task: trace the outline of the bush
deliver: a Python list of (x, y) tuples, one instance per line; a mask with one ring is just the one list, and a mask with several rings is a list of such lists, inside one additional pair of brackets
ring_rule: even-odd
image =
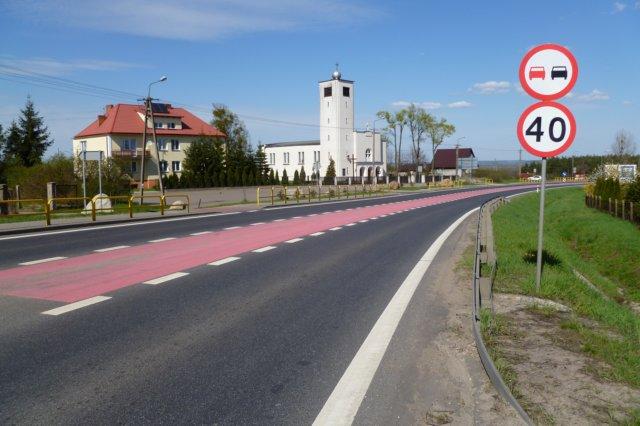
[(627, 186), (626, 192), (625, 199), (632, 202), (640, 202), (640, 174), (632, 183)]
[(595, 184), (594, 189), (594, 195), (599, 196), (604, 200), (613, 199), (622, 199), (622, 188), (618, 179), (598, 177)]
[(481, 178), (485, 178), (492, 179), (495, 183), (502, 182), (514, 179), (516, 174), (513, 170), (505, 169), (500, 169), (496, 170), (491, 168), (479, 168), (473, 172), (474, 177)]

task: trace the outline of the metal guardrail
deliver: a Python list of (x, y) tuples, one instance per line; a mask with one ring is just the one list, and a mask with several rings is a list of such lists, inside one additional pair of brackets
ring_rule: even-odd
[(480, 311), (486, 304), (490, 304), (493, 312), (492, 295), (492, 290), (496, 272), (497, 262), (494, 243), (491, 215), (497, 208), (506, 202), (505, 197), (497, 197), (483, 204), (479, 211), (476, 238), (476, 244), (474, 260), (473, 283), (473, 305), (472, 328), (479, 357), (490, 380), (501, 395), (518, 413), (525, 423), (532, 425), (532, 421), (507, 387), (491, 358), (484, 342), (480, 329)]
[(257, 206), (264, 205), (270, 205), (296, 203), (310, 203), (314, 200), (319, 201), (326, 200), (330, 201), (333, 200), (362, 198), (386, 191), (384, 185), (368, 184), (363, 185), (327, 185), (317, 186), (313, 185), (292, 187), (284, 186), (258, 187), (256, 190), (256, 202)]

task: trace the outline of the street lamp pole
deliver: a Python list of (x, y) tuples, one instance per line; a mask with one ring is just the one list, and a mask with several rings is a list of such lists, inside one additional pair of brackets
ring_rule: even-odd
[(455, 172), (456, 180), (458, 180), (458, 171), (459, 151), (459, 142), (467, 137), (465, 136), (464, 136), (457, 139), (455, 147), (456, 150), (455, 155)]
[[(377, 184), (377, 175), (375, 161), (375, 151), (376, 141), (375, 139), (376, 135), (375, 126), (377, 121), (383, 120), (383, 118), (378, 118), (373, 120), (373, 124), (372, 145), (372, 167), (376, 186)], [(382, 157), (382, 152), (381, 154), (381, 159)]]
[[(147, 123), (151, 111), (151, 114), (153, 131), (154, 144), (156, 144), (156, 154), (158, 161), (158, 168), (160, 168), (159, 159), (155, 137), (155, 126), (152, 109), (152, 99), (150, 95), (151, 85), (168, 80), (166, 76), (162, 76), (159, 80), (149, 83), (148, 88), (148, 93), (146, 98), (144, 98), (145, 110), (143, 135), (140, 180), (140, 204), (143, 205), (144, 189), (144, 179), (145, 167), (147, 136)], [(162, 184), (161, 173), (160, 176), (160, 185), (162, 190)], [(162, 191), (163, 195), (164, 191)]]

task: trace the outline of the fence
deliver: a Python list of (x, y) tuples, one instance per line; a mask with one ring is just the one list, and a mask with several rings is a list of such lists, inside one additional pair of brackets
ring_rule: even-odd
[(258, 206), (263, 205), (290, 204), (310, 203), (314, 201), (349, 199), (362, 198), (382, 193), (386, 190), (384, 186), (380, 185), (325, 185), (321, 186), (304, 186), (292, 187), (282, 186), (260, 187), (256, 188), (256, 202)]
[(527, 424), (533, 424), (526, 413), (507, 387), (493, 362), (485, 345), (480, 329), (480, 312), (482, 308), (488, 308), (493, 312), (492, 295), (492, 290), (497, 268), (497, 259), (495, 251), (491, 214), (506, 201), (503, 197), (498, 197), (483, 204), (479, 211), (476, 235), (473, 278), (473, 302), (472, 329), (480, 359), (487, 374), (494, 386), (503, 397), (518, 413)]
[[(51, 225), (53, 219), (59, 219), (88, 216), (93, 222), (97, 221), (97, 215), (118, 214), (128, 214), (129, 218), (134, 218), (134, 213), (157, 212), (164, 216), (166, 210), (183, 210), (190, 211), (190, 200), (187, 194), (172, 194), (170, 195), (149, 195), (142, 197), (137, 195), (127, 196), (97, 196), (93, 198), (86, 197), (55, 197), (47, 199), (0, 200), (0, 207), (6, 206), (7, 214), (0, 215), (0, 222), (11, 222), (44, 220), (47, 226)], [(177, 198), (180, 202), (168, 206), (166, 201), (170, 198)], [(157, 203), (145, 201), (157, 199)]]
[(618, 218), (629, 221), (635, 224), (640, 224), (640, 215), (637, 210), (640, 204), (625, 200), (612, 199), (610, 198), (603, 200), (601, 196), (585, 194), (585, 203), (587, 207), (591, 207), (610, 214)]

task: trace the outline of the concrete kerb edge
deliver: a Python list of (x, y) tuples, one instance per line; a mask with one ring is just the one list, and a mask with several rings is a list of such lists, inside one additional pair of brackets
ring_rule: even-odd
[[(490, 356), (480, 332), (478, 324), (480, 321), (475, 298), (478, 283), (477, 283), (475, 271), (474, 270), (473, 283), (473, 292), (474, 298), (471, 318), (472, 320), (472, 333), (473, 331), (477, 351), (486, 373), (494, 387), (500, 394), (516, 411), (519, 414), (523, 421), (530, 425), (534, 424), (528, 415), (511, 392), (503, 380), (494, 363)], [(481, 220), (482, 206), (478, 213), (478, 224)], [(527, 191), (522, 193), (511, 195), (513, 196), (529, 193), (532, 191)], [(483, 203), (484, 205), (494, 201), (496, 198)], [(479, 232), (479, 228), (477, 228), (477, 233)], [(478, 261), (475, 259), (474, 264)], [(480, 237), (476, 234), (476, 238)]]

